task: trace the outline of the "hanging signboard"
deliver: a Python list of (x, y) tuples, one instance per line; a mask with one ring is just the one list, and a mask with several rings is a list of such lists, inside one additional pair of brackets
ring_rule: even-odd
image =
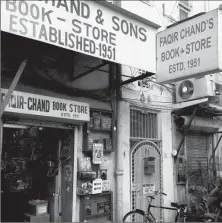
[(222, 70), (222, 11), (218, 9), (214, 10), (171, 27), (157, 34), (156, 48), (157, 52), (157, 83), (169, 83), (213, 73)]
[[(26, 93), (17, 91), (13, 91), (13, 93), (10, 98), (7, 106), (6, 107), (5, 112), (16, 113), (31, 115), (44, 116), (48, 117), (72, 120), (85, 121), (89, 121), (90, 117), (89, 112), (90, 114), (89, 104), (84, 103), (80, 102), (51, 97), (34, 94)], [(1, 89), (2, 99), (4, 99), (6, 95), (8, 90), (4, 89)]]
[(22, 0), (12, 0), (8, 1), (1, 1), (1, 30), (10, 33), (54, 45), (74, 51), (89, 55), (121, 64), (127, 65), (155, 73), (155, 37), (158, 26), (154, 28), (145, 23), (143, 19), (121, 8), (116, 9), (109, 3), (102, 3), (98, 1), (62, 0), (38, 1)]

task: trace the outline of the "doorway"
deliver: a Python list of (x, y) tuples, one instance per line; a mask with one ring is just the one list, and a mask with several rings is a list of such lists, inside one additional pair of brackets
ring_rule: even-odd
[[(155, 201), (152, 202), (153, 205), (160, 206), (162, 205), (162, 195), (155, 195), (155, 191), (162, 190), (161, 177), (161, 170), (162, 166), (161, 161), (161, 156), (160, 149), (157, 144), (151, 141), (145, 140), (136, 143), (131, 150), (131, 209), (133, 210), (137, 209), (146, 210), (147, 208), (147, 196), (150, 195), (155, 196)], [(158, 222), (162, 220), (162, 209), (157, 208), (153, 208), (152, 213)], [(133, 216), (131, 220), (133, 222), (142, 222), (144, 219), (136, 219), (136, 216)]]
[(1, 186), (2, 190), (1, 209), (1, 222), (22, 222), (26, 219), (26, 215), (30, 210), (30, 201), (43, 201), (47, 203), (47, 208), (46, 213), (48, 221), (56, 222), (63, 221), (72, 221), (72, 208), (73, 186), (72, 174), (73, 172), (73, 149), (74, 137), (72, 129), (62, 129), (50, 127), (5, 124), (3, 128), (3, 142), (2, 147)]

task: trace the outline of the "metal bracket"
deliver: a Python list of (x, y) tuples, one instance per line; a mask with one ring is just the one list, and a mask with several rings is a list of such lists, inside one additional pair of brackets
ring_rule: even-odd
[(98, 65), (94, 67), (92, 67), (88, 70), (87, 71), (80, 74), (76, 77), (72, 79), (72, 81), (76, 80), (84, 76), (97, 70), (102, 67), (103, 67), (108, 64), (109, 64), (109, 62), (105, 62), (103, 63)]
[(151, 72), (147, 72), (143, 74), (138, 76), (122, 82), (121, 81), (120, 86), (122, 86), (136, 81), (139, 80), (149, 77), (156, 74), (153, 73)]
[(188, 132), (192, 122), (196, 114), (198, 106), (196, 106), (192, 114), (192, 116), (188, 124), (188, 125), (183, 134), (183, 136), (179, 145), (178, 146), (177, 151), (176, 149), (177, 152), (176, 156), (174, 158), (176, 159), (178, 156), (183, 143)]
[(210, 156), (209, 163), (210, 164), (213, 158), (213, 174), (216, 178), (216, 173), (215, 158), (215, 154), (220, 142), (222, 138), (222, 133), (220, 137), (218, 140), (216, 145), (213, 149), (212, 151), (212, 155)]
[[(21, 63), (15, 76), (8, 91), (6, 96), (3, 102), (2, 101), (2, 105), (0, 109), (0, 118), (1, 118), (9, 101), (10, 98), (19, 80), (26, 66), (28, 59), (24, 59)], [(1, 101), (1, 97), (0, 99)]]

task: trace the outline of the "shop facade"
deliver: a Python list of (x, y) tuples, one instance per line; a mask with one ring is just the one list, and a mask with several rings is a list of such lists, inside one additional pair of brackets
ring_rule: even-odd
[[(221, 120), (220, 116), (221, 106), (220, 100), (221, 96), (220, 95), (210, 98), (204, 98), (205, 102), (201, 102), (201, 99), (194, 101), (197, 104), (174, 111), (172, 124), (174, 148), (173, 149), (178, 150), (178, 154), (175, 160), (175, 179), (177, 191), (175, 197), (180, 202), (187, 203), (193, 212), (201, 213), (203, 211), (207, 211), (206, 203), (204, 199), (208, 196), (209, 192), (215, 188), (221, 177), (221, 162), (220, 164), (221, 156)], [(203, 205), (203, 209), (195, 207), (195, 201), (196, 201)], [(196, 113), (194, 113), (194, 109), (196, 109)]]
[[(121, 169), (119, 172), (119, 147), (117, 143), (117, 110), (119, 95), (119, 87), (121, 79), (117, 74), (117, 63), (138, 67), (155, 72), (155, 57), (149, 53), (149, 49), (156, 50), (153, 43), (155, 39), (154, 30), (156, 25), (125, 10), (105, 2), (59, 1), (40, 1), (36, 2), (24, 1), (7, 1), (3, 3), (1, 12), (4, 20), (1, 27), (2, 43), (1, 108), (1, 165), (2, 187), (1, 200), (2, 204), (1, 217), (3, 221), (30, 221), (38, 218), (44, 221), (88, 221), (121, 220), (118, 209), (120, 204), (119, 196)], [(130, 46), (132, 56), (138, 52), (143, 53), (143, 60), (138, 60), (127, 56), (126, 49)], [(13, 214), (6, 211), (12, 202), (14, 203)], [(146, 58), (150, 59), (152, 66), (147, 68)]]
[[(10, 97), (2, 117), (2, 206), (2, 221), (32, 221), (36, 215), (44, 221), (84, 221), (97, 216), (96, 221), (100, 218), (107, 220), (112, 220), (113, 216), (112, 208), (114, 187), (114, 152), (112, 132), (113, 111), (111, 107), (111, 103), (86, 97), (74, 96), (66, 91), (64, 86), (50, 88), (49, 84), (53, 85), (55, 82), (39, 77), (39, 69), (47, 68), (53, 65), (56, 71), (56, 65), (62, 64), (57, 60), (53, 63), (43, 61), (52, 51), (44, 51), (44, 46), (36, 45), (31, 40), (21, 39), (10, 34), (2, 34), (5, 46), (9, 50), (10, 46), (30, 44), (34, 50), (37, 46), (40, 50), (35, 56), (42, 59), (40, 67), (37, 60), (29, 60), (20, 80)], [(3, 49), (2, 87), (1, 92), (3, 101), (6, 97), (7, 93), (13, 80), (14, 75), (12, 65), (15, 59), (19, 59), (19, 53), (8, 61), (7, 54)], [(41, 200), (39, 216), (29, 210), (30, 202)], [(96, 178), (100, 178), (99, 192), (93, 190), (92, 183)], [(89, 212), (94, 199), (98, 204), (93, 213)], [(9, 208), (13, 203), (15, 212), (8, 212)], [(52, 52), (60, 54), (61, 49), (56, 49)], [(53, 72), (54, 78), (58, 78), (60, 74)], [(94, 155), (94, 144), (99, 148)], [(103, 182), (108, 185), (102, 190)], [(30, 74), (34, 81), (30, 81)], [(59, 72), (64, 72), (61, 67)], [(45, 86), (42, 81), (46, 82)]]
[[(120, 116), (118, 116), (120, 125), (118, 135), (125, 140), (119, 141), (119, 145), (123, 148), (122, 155), (122, 167), (124, 171), (123, 178), (123, 215), (133, 209), (139, 209), (146, 210), (147, 206), (146, 195), (154, 195), (154, 192), (160, 190), (167, 194), (167, 196), (159, 195), (155, 196), (154, 205), (170, 207), (170, 203), (175, 201), (174, 161), (171, 153), (173, 144), (172, 140), (173, 134), (171, 127), (171, 116), (173, 101), (172, 93), (174, 89), (170, 86), (162, 86), (155, 82), (155, 77), (151, 76), (142, 80), (139, 80), (122, 87), (122, 96), (120, 104)], [(151, 211), (157, 220), (166, 221), (174, 221), (175, 211), (166, 211), (156, 208)], [(129, 67), (123, 66), (123, 73), (127, 75), (132, 75)], [(139, 70), (133, 70), (132, 74), (143, 72)], [(132, 222), (142, 221), (142, 219), (131, 219)]]

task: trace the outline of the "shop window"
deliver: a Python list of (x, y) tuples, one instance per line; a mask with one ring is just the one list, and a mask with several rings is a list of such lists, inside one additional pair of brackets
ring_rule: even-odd
[(191, 7), (189, 1), (179, 1), (179, 16), (180, 20), (183, 20), (188, 18), (189, 16), (190, 9)]
[(188, 12), (184, 11), (186, 10), (180, 9), (179, 10), (179, 14), (180, 20), (183, 20), (188, 18)]
[(180, 3), (187, 7), (189, 7), (189, 1), (180, 1)]
[[(112, 152), (114, 148), (113, 149), (112, 127), (113, 125), (112, 112), (107, 111), (95, 110), (90, 110), (90, 121), (84, 124), (83, 129), (83, 157), (78, 157), (78, 185), (77, 194), (80, 196), (85, 196), (88, 194), (96, 194), (105, 192), (110, 191), (110, 180), (108, 175), (109, 167), (104, 159), (104, 156)], [(100, 181), (97, 186), (96, 181)], [(97, 188), (93, 188), (96, 184)]]

